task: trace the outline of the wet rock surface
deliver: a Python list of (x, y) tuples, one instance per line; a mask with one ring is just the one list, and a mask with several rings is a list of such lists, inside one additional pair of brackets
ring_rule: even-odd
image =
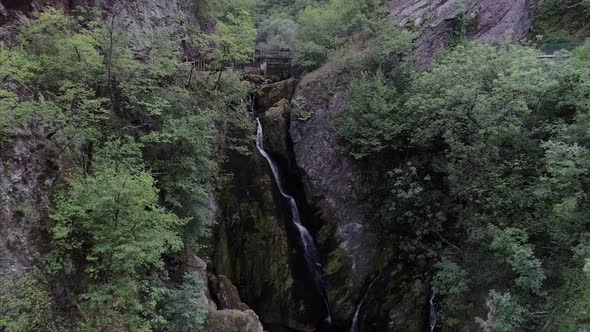
[(289, 160), (290, 158), (288, 130), (290, 118), (290, 103), (288, 99), (282, 99), (263, 114), (262, 118), (264, 122), (264, 146), (266, 151), (275, 156), (277, 156), (284, 160)]
[(348, 76), (339, 66), (327, 66), (305, 77), (298, 86), (294, 97), (302, 100), (303, 111), (312, 115), (305, 121), (291, 113), (290, 131), (297, 168), (300, 172), (308, 204), (316, 206), (318, 210), (318, 217), (310, 227), (315, 230), (317, 242), (325, 258), (325, 274), (329, 298), (332, 308), (334, 319), (343, 326), (347, 326), (354, 313), (357, 301), (361, 298), (365, 281), (377, 272), (381, 261), (389, 259), (389, 255), (382, 255), (383, 244), (379, 243), (377, 235), (370, 230), (367, 222), (359, 207), (359, 195), (371, 189), (371, 182), (364, 178), (358, 164), (352, 161), (337, 148), (337, 139), (332, 129), (332, 122), (343, 109), (347, 97)]
[(257, 152), (253, 140), (248, 146), (248, 151), (239, 153), (229, 146), (234, 138), (250, 136), (256, 129), (252, 125), (251, 130), (230, 128), (219, 146), (218, 154), (224, 162), (221, 167), (223, 181), (217, 185), (216, 195), (218, 211), (212, 257), (214, 262), (212, 269), (215, 274), (227, 276), (237, 287), (241, 300), (256, 312), (265, 326), (275, 326), (297, 331), (310, 331), (314, 329), (321, 318), (322, 302), (313, 291), (308, 288), (305, 279), (302, 257), (294, 238), (289, 208), (273, 182), (268, 166), (262, 156)]

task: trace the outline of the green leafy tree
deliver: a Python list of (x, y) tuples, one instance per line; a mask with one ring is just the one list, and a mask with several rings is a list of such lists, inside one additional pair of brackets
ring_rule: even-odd
[(50, 9), (40, 14), (35, 22), (25, 27), (19, 36), (23, 45), (34, 55), (38, 56), (40, 64), (40, 69), (44, 74), (38, 78), (44, 85), (53, 90), (59, 89), (61, 81), (68, 80), (89, 85), (93, 85), (103, 80), (105, 71), (102, 58), (97, 49), (97, 45), (91, 31), (83, 30), (79, 32), (74, 31), (75, 23), (72, 17), (65, 16), (63, 12), (54, 9)]
[(337, 134), (345, 141), (353, 157), (359, 159), (381, 151), (395, 144), (394, 139), (399, 135), (403, 128), (395, 113), (399, 113), (400, 99), (394, 87), (388, 83), (383, 73), (379, 71), (373, 75), (364, 74), (359, 78), (352, 81), (350, 85), (350, 92), (343, 115), (336, 120), (335, 127)]
[[(70, 190), (66, 196), (58, 198), (56, 208), (50, 215), (55, 224), (51, 230), (56, 252), (53, 264), (58, 267), (65, 263), (77, 263), (92, 281), (81, 295), (82, 303), (81, 310), (85, 318), (83, 325), (89, 328), (123, 327), (142, 330), (149, 329), (151, 319), (155, 319), (155, 305), (142, 299), (153, 292), (146, 277), (146, 271), (160, 272), (163, 267), (162, 254), (181, 250), (182, 242), (177, 231), (185, 221), (157, 206), (158, 196), (154, 181), (150, 174), (140, 170), (134, 170), (124, 165), (98, 167), (94, 175), (77, 178), (72, 182)], [(113, 160), (120, 160), (119, 152), (102, 150)], [(76, 257), (81, 257), (82, 261), (78, 262)]]
[(5, 46), (3, 42), (0, 42), (0, 81), (4, 82), (9, 79), (15, 80), (29, 85), (38, 75), (40, 68), (40, 63), (35, 57), (28, 54), (21, 48), (9, 48)]
[(500, 293), (495, 291), (491, 291), (490, 296), (497, 311), (497, 315), (494, 322), (494, 331), (505, 332), (514, 331), (519, 329), (524, 321), (525, 309), (520, 305), (512, 294), (508, 293)]
[(245, 10), (241, 10), (234, 13), (231, 12), (217, 22), (217, 31), (214, 37), (214, 41), (216, 45), (214, 52), (214, 57), (220, 65), (233, 62), (238, 63), (248, 62), (252, 57), (256, 36), (256, 31), (254, 27), (249, 14)]
[(279, 17), (272, 17), (262, 22), (258, 28), (257, 37), (257, 47), (264, 50), (294, 49), (297, 41), (297, 33), (299, 28), (298, 24), (289, 18)]

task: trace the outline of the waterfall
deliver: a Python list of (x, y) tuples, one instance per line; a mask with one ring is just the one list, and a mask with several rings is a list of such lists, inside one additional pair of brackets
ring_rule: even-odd
[(263, 144), (263, 129), (259, 118), (256, 118), (257, 122), (257, 135), (256, 146), (258, 150), (265, 159), (270, 167), (276, 184), (281, 194), (289, 203), (291, 210), (292, 220), (296, 228), (303, 247), (304, 255), (309, 271), (313, 277), (314, 283), (324, 300), (324, 304), (327, 311), (327, 316), (324, 321), (329, 325), (331, 324), (331, 317), (330, 310), (323, 281), (322, 270), (322, 266), (319, 253), (312, 236), (302, 223), (300, 213), (294, 198), (287, 193), (281, 180), (277, 164), (264, 149)]
[(365, 294), (359, 303), (356, 308), (351, 327), (350, 331), (353, 332), (358, 332), (359, 330), (358, 324), (358, 320), (361, 308), (365, 301), (373, 286), (379, 277), (381, 275), (378, 275), (371, 283), (368, 288)]
[(430, 315), (429, 319), (430, 327), (430, 332), (434, 332), (437, 322), (437, 318), (436, 307), (434, 303), (435, 293), (436, 292), (432, 291), (429, 302), (430, 310)]

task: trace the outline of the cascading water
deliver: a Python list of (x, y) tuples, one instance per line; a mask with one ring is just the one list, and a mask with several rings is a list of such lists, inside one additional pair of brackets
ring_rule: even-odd
[(429, 300), (430, 312), (430, 318), (429, 316), (430, 330), (432, 332), (434, 332), (437, 322), (437, 318), (436, 307), (434, 303), (435, 293), (433, 290)]
[(293, 223), (296, 227), (300, 239), (303, 247), (304, 254), (308, 269), (312, 275), (315, 286), (323, 298), (327, 314), (324, 321), (328, 326), (331, 325), (331, 317), (330, 310), (323, 281), (322, 266), (319, 253), (315, 244), (313, 238), (309, 232), (301, 222), (300, 213), (294, 198), (287, 193), (281, 180), (277, 164), (264, 149), (263, 144), (263, 129), (259, 118), (256, 118), (257, 122), (257, 135), (256, 146), (258, 150), (265, 159), (270, 167), (276, 184), (282, 196), (288, 201), (291, 208), (292, 218)]
[(368, 288), (365, 294), (357, 306), (355, 312), (352, 322), (350, 331), (353, 332), (358, 332), (359, 330), (358, 324), (358, 320), (361, 308), (363, 305), (373, 286), (378, 279), (380, 275), (378, 275), (371, 283)]

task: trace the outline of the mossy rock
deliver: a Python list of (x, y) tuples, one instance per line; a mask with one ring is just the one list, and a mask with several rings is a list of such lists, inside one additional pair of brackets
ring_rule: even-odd
[(284, 99), (290, 100), (293, 95), (296, 84), (297, 86), (297, 81), (293, 78), (266, 85), (261, 86), (256, 92), (255, 101), (255, 107), (257, 112), (264, 112), (273, 106), (278, 102)]
[(284, 160), (288, 160), (289, 156), (288, 141), (289, 122), (290, 114), (290, 104), (287, 99), (283, 99), (264, 113), (263, 117), (264, 135), (264, 145), (266, 150), (274, 156), (278, 156)]
[(249, 332), (262, 332), (263, 330), (262, 325), (261, 325), (255, 312), (251, 310), (244, 311), (234, 310), (229, 310), (214, 311), (209, 313), (204, 331), (213, 332), (228, 332), (232, 331)]

